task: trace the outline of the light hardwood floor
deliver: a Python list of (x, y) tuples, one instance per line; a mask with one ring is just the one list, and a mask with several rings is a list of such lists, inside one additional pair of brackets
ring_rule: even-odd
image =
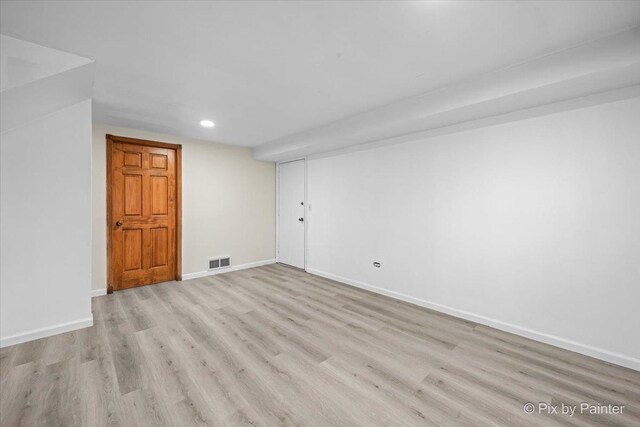
[[(76, 426), (307, 425), (311, 426), (500, 425), (640, 425), (640, 373), (334, 282), (280, 265), (273, 265), (215, 276), (132, 289), (93, 299), (94, 327), (1, 349), (1, 426)], [(575, 405), (582, 402), (625, 405), (622, 415), (577, 415), (524, 414), (525, 402)]]

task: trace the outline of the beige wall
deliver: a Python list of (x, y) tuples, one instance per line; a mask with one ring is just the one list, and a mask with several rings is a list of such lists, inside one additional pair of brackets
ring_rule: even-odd
[(111, 134), (181, 144), (183, 148), (183, 275), (206, 271), (209, 256), (231, 255), (233, 266), (275, 259), (275, 163), (257, 161), (252, 158), (250, 149), (99, 124), (93, 124), (92, 212), (93, 230), (92, 267), (92, 289), (97, 290), (106, 288), (106, 149), (105, 134)]

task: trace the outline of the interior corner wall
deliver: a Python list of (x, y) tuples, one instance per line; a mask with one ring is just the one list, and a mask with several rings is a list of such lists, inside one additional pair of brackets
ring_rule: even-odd
[(163, 134), (101, 124), (93, 124), (93, 249), (93, 289), (97, 295), (105, 290), (107, 278), (106, 223), (106, 134), (130, 137), (182, 145), (182, 250), (183, 280), (208, 275), (208, 258), (218, 256), (231, 256), (232, 268), (255, 266), (275, 262), (275, 163), (255, 160), (249, 148), (233, 146)]
[(8, 345), (78, 328), (92, 325), (90, 289), (91, 271), (91, 100), (86, 100), (1, 134), (0, 204), (0, 334), (2, 347)]
[[(640, 370), (640, 141), (640, 98), (627, 100), (393, 146), (308, 160), (308, 271), (599, 358)], [(381, 262), (382, 268), (373, 268), (373, 261)]]

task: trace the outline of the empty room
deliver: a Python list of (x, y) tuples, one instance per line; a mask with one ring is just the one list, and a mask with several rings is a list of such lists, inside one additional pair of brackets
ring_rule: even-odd
[(640, 1), (0, 1), (0, 426), (521, 426), (640, 426)]

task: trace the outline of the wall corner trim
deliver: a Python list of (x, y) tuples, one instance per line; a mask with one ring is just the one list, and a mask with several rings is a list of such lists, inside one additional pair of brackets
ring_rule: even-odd
[(182, 281), (186, 280), (198, 278), (230, 272), (248, 269), (276, 263), (276, 259), (267, 259), (269, 260), (264, 260), (247, 263), (233, 266), (229, 268), (222, 268), (214, 270), (208, 271), (203, 271), (191, 273), (187, 273), (182, 275)]
[(581, 354), (638, 371), (640, 371), (640, 359), (580, 343), (564, 338), (533, 330), (509, 323), (428, 301), (416, 298), (411, 296), (342, 277), (311, 268), (307, 268), (308, 273), (339, 282), (351, 286), (367, 290), (379, 294), (463, 319), (471, 321), (510, 333)]
[(80, 329), (93, 326), (94, 322), (92, 314), (91, 316), (73, 321), (50, 326), (44, 328), (36, 329), (5, 337), (0, 338), (0, 348), (2, 348), (30, 341), (55, 335)]

